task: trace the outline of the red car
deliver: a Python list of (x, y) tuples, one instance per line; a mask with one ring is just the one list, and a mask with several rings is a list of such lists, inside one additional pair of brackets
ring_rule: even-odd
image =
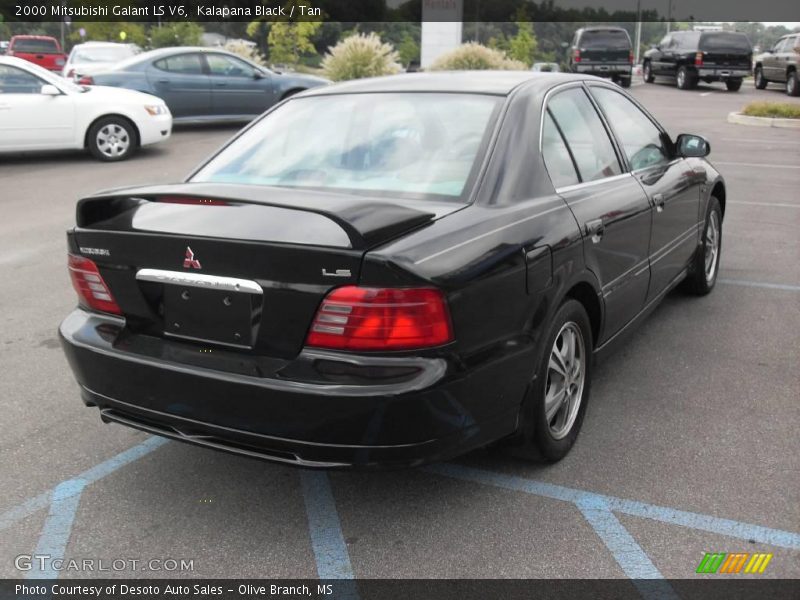
[(66, 56), (59, 43), (55, 38), (48, 36), (24, 35), (18, 35), (11, 38), (7, 52), (7, 56), (14, 56), (29, 61), (46, 69), (60, 73), (66, 61)]

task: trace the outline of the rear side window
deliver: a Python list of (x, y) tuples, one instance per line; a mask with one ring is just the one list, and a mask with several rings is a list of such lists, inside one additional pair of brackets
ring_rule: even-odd
[(576, 184), (580, 181), (572, 158), (562, 136), (549, 111), (545, 112), (542, 140), (542, 152), (546, 167), (555, 188), (563, 187)]
[(603, 30), (599, 31), (588, 31), (584, 32), (581, 38), (580, 43), (581, 48), (590, 49), (629, 49), (631, 45), (630, 39), (625, 31), (617, 30)]
[(154, 63), (157, 68), (169, 72), (181, 74), (203, 74), (203, 69), (201, 59), (198, 54), (181, 54), (183, 55), (172, 56), (159, 60)]
[(58, 46), (55, 40), (41, 39), (20, 39), (14, 41), (12, 50), (16, 52), (27, 53), (60, 53)]
[(617, 139), (622, 146), (632, 170), (645, 168), (669, 162), (669, 153), (665, 147), (660, 131), (636, 105), (621, 94), (610, 89), (598, 87), (592, 87), (592, 93), (605, 114), (615, 133)]
[(700, 39), (700, 49), (706, 51), (732, 50), (736, 51), (751, 52), (752, 48), (749, 39), (743, 34), (724, 32), (704, 33)]
[(600, 118), (583, 89), (574, 88), (559, 93), (548, 102), (548, 110), (561, 131), (576, 165), (581, 182), (588, 182), (620, 174), (621, 168), (609, 136)]

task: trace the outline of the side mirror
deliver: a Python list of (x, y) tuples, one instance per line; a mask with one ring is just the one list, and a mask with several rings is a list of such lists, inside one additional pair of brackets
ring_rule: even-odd
[(676, 149), (679, 156), (686, 157), (706, 157), (710, 152), (710, 144), (704, 137), (691, 134), (680, 134), (676, 141)]
[(40, 94), (48, 96), (57, 96), (61, 95), (61, 91), (54, 85), (50, 84), (45, 84), (41, 86)]
[(262, 72), (258, 70), (254, 70), (253, 77), (253, 79), (259, 80), (265, 78), (265, 74)]

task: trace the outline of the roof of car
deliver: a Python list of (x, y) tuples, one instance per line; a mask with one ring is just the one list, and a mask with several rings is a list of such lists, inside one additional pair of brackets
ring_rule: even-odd
[(523, 71), (452, 71), (445, 72), (411, 73), (349, 81), (329, 86), (318, 87), (302, 92), (302, 96), (311, 96), (352, 93), (399, 92), (450, 92), (506, 95), (519, 86), (528, 83), (548, 88), (556, 84), (572, 80), (585, 80), (589, 77), (574, 74)]

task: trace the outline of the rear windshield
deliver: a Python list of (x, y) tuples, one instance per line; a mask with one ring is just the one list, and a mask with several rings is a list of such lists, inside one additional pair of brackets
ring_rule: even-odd
[(74, 49), (70, 62), (79, 63), (106, 62), (116, 62), (132, 56), (136, 54), (135, 49), (129, 46), (108, 46), (96, 47), (89, 46)]
[(732, 50), (750, 52), (752, 49), (750, 42), (746, 35), (738, 33), (718, 32), (706, 33), (701, 36), (699, 48), (702, 50), (708, 51), (723, 50)]
[(61, 53), (55, 40), (39, 39), (19, 39), (14, 41), (12, 51), (26, 53)]
[(580, 42), (581, 48), (592, 49), (627, 49), (631, 47), (631, 43), (626, 32), (619, 30), (601, 30), (599, 31), (585, 31), (582, 36)]
[(369, 94), (346, 94), (293, 99), (268, 115), (215, 157), (193, 177), (191, 181), (236, 183), (297, 188), (301, 187), (392, 197), (458, 199), (462, 196), (500, 98), (474, 94), (419, 93), (373, 93)]

